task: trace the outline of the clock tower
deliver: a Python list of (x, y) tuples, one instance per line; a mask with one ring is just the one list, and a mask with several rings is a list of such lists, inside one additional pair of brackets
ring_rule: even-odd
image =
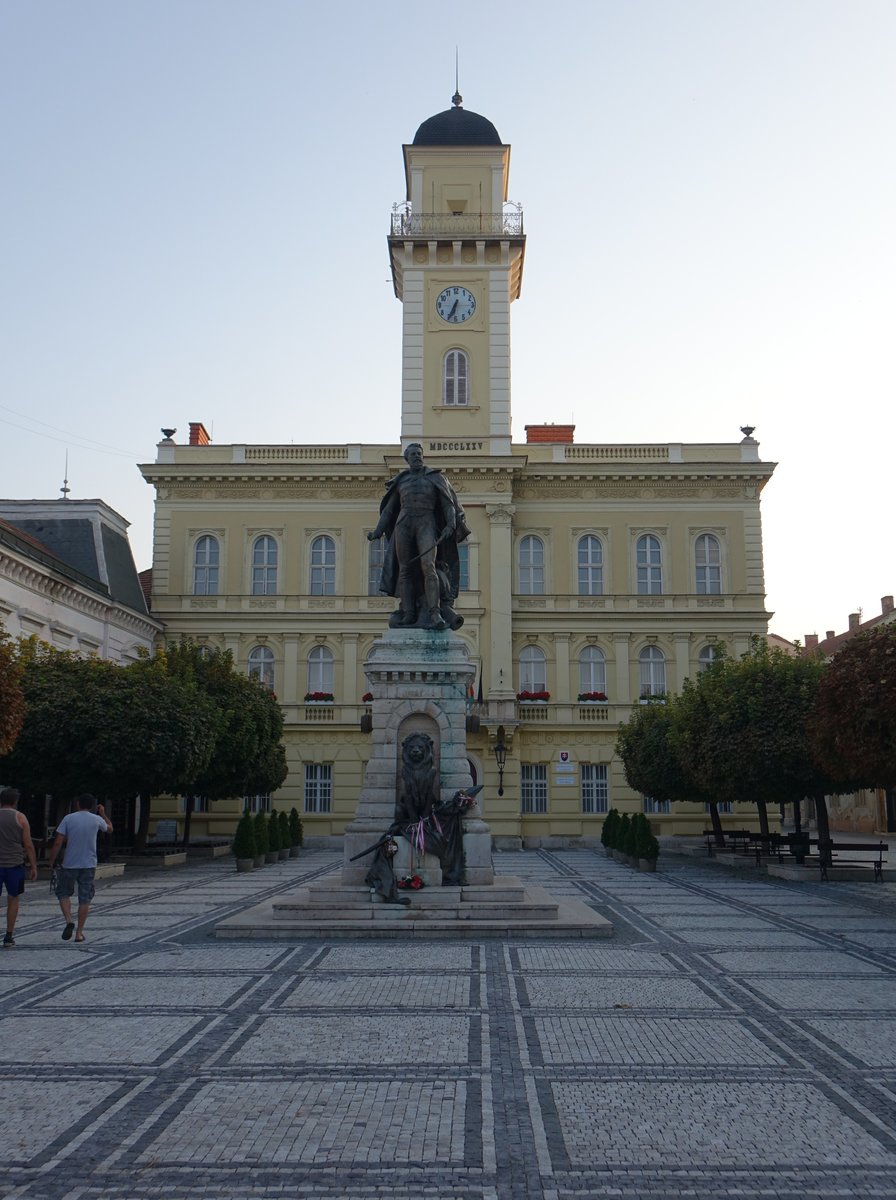
[(462, 107), (462, 98), (455, 93), (453, 107), (422, 122), (411, 145), (404, 145), (406, 201), (394, 207), (389, 244), (394, 291), (403, 304), (401, 442), (422, 441), (425, 449), (470, 450), (491, 455), (511, 454), (510, 351), (510, 304), (520, 295), (525, 243), (520, 208), (507, 204), (510, 150), (489, 120)]

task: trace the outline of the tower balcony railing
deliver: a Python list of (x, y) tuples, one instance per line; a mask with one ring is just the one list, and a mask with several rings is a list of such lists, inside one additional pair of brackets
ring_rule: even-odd
[(391, 216), (391, 235), (397, 237), (521, 237), (523, 233), (523, 211), (515, 207), (502, 212), (440, 213), (414, 213), (400, 207), (394, 207)]

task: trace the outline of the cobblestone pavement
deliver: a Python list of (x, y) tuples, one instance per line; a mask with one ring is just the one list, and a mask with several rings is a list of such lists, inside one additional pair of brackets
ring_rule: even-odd
[(322, 852), (239, 876), (228, 859), (101, 883), (82, 946), (61, 941), (61, 919), (44, 883), (30, 887), (23, 901), (15, 949), (0, 952), (0, 1195), (5, 1200), (291, 1200), (419, 1200), (590, 1200), (595, 1197), (896, 1198), (896, 885), (769, 881), (696, 860), (668, 859), (655, 875), (636, 874), (596, 852), (531, 852), (496, 856), (499, 870), (591, 904), (617, 926), (611, 942), (228, 942), (211, 938), (212, 925), (227, 915), (335, 869), (338, 855)]

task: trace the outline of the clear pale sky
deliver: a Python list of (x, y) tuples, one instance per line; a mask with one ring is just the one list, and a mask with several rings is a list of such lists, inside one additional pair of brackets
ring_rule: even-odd
[(512, 149), (510, 197), (523, 203), (528, 240), (523, 295), (513, 308), (514, 440), (529, 422), (574, 420), (577, 442), (737, 441), (741, 424), (754, 424), (762, 458), (780, 463), (762, 496), (770, 629), (789, 638), (846, 627), (847, 613), (863, 607), (866, 620), (896, 587), (892, 509), (896, 287), (896, 4), (891, 0), (569, 0), (407, 5), (256, 0), (6, 0), (0, 6), (0, 102), (4, 116), (0, 306), (0, 496), (57, 497), (68, 451), (72, 498), (100, 496), (129, 520), (138, 567), (151, 565), (152, 494), (135, 464), (154, 460), (160, 427), (203, 420), (217, 442), (398, 441), (400, 407), (400, 307), (390, 288), (386, 239), (391, 204), (404, 198), (401, 149), (425, 118), (450, 106), (457, 44), (464, 106), (489, 118)]

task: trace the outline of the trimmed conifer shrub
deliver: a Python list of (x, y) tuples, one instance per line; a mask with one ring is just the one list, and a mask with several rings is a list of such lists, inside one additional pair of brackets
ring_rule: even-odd
[(303, 844), (303, 826), (297, 809), (293, 807), (289, 814), (290, 844), (295, 847), (301, 847)]
[(278, 814), (272, 811), (268, 821), (268, 853), (278, 852), (281, 848), (280, 841), (280, 832)]
[(269, 852), (268, 833), (268, 822), (267, 815), (262, 812), (258, 812), (253, 819), (256, 848), (256, 856), (265, 855)]
[(240, 819), (235, 832), (232, 848), (234, 856), (239, 859), (254, 859), (257, 853), (256, 848), (254, 821), (247, 809)]

